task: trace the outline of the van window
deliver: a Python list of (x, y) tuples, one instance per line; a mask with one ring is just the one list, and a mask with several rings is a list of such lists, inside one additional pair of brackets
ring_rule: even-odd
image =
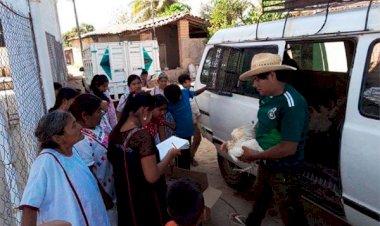
[(251, 96), (257, 96), (257, 93), (252, 86), (252, 81), (241, 82), (239, 79), (240, 74), (250, 69), (251, 61), (252, 58), (255, 54), (265, 52), (274, 53), (278, 53), (278, 47), (274, 45), (247, 47), (237, 47), (219, 46), (217, 45), (208, 52), (203, 66), (200, 79), (202, 83), (207, 85), (209, 91), (222, 95), (232, 95), (232, 93)]
[[(206, 58), (205, 63), (202, 69), (202, 73), (207, 80), (206, 85), (209, 91), (219, 94), (231, 95), (230, 88), (232, 83), (234, 87), (237, 82), (238, 74), (240, 70), (240, 66), (241, 50), (237, 48), (234, 48), (226, 46), (220, 46), (216, 45), (212, 50), (210, 50)], [(236, 81), (231, 81), (231, 79), (236, 80)], [(229, 93), (226, 92), (228, 89)]]
[(305, 70), (319, 71), (342, 72), (348, 72), (348, 67), (346, 49), (344, 41), (339, 41), (337, 42), (324, 42), (296, 43), (291, 45), (291, 49), (292, 59), (296, 61), (300, 69)]
[(362, 86), (360, 102), (360, 111), (364, 116), (376, 119), (380, 119), (380, 40), (376, 40), (373, 44), (368, 55), (365, 73)]
[[(278, 52), (278, 47), (276, 46), (257, 46), (259, 47), (254, 47), (244, 48), (243, 51), (242, 63), (241, 70), (240, 74), (241, 74), (249, 70), (250, 70), (251, 65), (251, 61), (254, 55), (259, 53), (263, 53), (264, 52), (277, 54)], [(254, 98), (259, 98), (259, 94), (253, 86), (253, 81), (254, 80), (250, 79), (249, 80), (242, 82), (244, 81), (238, 81), (238, 83), (236, 87), (237, 88), (232, 91), (235, 93), (247, 96), (256, 97)]]
[(319, 114), (326, 109), (334, 115), (334, 111), (338, 111), (339, 115), (334, 123), (338, 124), (342, 123), (348, 90), (349, 76), (349, 70), (352, 66), (353, 59), (356, 42), (352, 39), (346, 39), (342, 40), (333, 40), (299, 41), (287, 42), (286, 49), (284, 54), (283, 63), (299, 68), (288, 76), (288, 82), (299, 92), (304, 96), (312, 110)]
[(200, 77), (200, 82), (203, 84), (207, 84), (209, 73), (210, 66), (211, 64), (211, 60), (213, 48), (210, 48), (208, 51), (205, 61), (203, 65), (202, 71)]

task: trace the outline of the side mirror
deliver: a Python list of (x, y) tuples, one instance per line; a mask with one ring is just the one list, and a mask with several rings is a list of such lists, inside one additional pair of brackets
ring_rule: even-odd
[(80, 67), (79, 70), (79, 71), (83, 72), (84, 71), (84, 67)]

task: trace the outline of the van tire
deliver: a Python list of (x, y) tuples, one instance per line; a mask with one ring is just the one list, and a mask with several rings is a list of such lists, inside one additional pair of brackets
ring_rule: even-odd
[(245, 172), (240, 172), (232, 170), (235, 168), (241, 168), (235, 164), (222, 156), (218, 153), (217, 157), (220, 170), (222, 176), (226, 183), (232, 188), (240, 191), (252, 189), (253, 184), (255, 180), (254, 176)]

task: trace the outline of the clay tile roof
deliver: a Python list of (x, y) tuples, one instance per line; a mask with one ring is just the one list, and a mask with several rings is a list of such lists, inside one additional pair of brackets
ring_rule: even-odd
[[(137, 32), (145, 30), (153, 27), (153, 20), (148, 20), (140, 23), (128, 24), (121, 24), (109, 26), (98, 30), (82, 34), (82, 38), (92, 36), (98, 35), (117, 34), (130, 31), (131, 32)], [(162, 17), (158, 17), (154, 19), (154, 24), (156, 28), (159, 27), (164, 26), (168, 24), (174, 23), (181, 19), (185, 19), (189, 20), (190, 24), (201, 26), (207, 21), (201, 17), (193, 15), (189, 13), (179, 13), (181, 14), (176, 14), (169, 16)], [(77, 39), (77, 37), (70, 39), (71, 40)]]

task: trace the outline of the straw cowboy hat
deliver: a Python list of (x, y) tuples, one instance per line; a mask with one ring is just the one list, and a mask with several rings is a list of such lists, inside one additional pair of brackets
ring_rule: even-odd
[(239, 79), (242, 81), (245, 81), (254, 76), (260, 74), (273, 71), (282, 70), (298, 70), (294, 67), (293, 67), (286, 65), (282, 65), (281, 62), (281, 58), (278, 54), (264, 53), (260, 53), (253, 56), (251, 63), (251, 69), (248, 71), (240, 75)]

